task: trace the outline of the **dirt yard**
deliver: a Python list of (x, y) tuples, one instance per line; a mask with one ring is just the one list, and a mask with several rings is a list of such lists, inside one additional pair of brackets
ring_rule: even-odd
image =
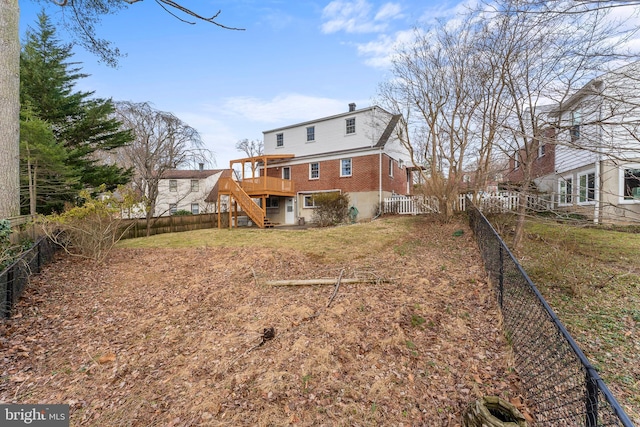
[[(471, 232), (463, 222), (444, 225), (416, 219), (410, 233), (398, 233), (397, 240), (372, 256), (359, 256), (358, 246), (366, 242), (353, 242), (352, 256), (336, 263), (316, 254), (286, 249), (223, 246), (171, 249), (116, 249), (108, 263), (100, 266), (61, 254), (32, 283), (9, 322), (0, 323), (0, 403), (70, 403), (73, 426), (458, 426), (465, 407), (481, 395), (498, 395), (518, 405), (521, 399), (497, 311)], [(332, 278), (336, 281), (341, 277), (371, 279), (373, 283), (345, 283), (337, 286), (270, 286), (268, 280)], [(275, 239), (287, 230), (263, 230)]]

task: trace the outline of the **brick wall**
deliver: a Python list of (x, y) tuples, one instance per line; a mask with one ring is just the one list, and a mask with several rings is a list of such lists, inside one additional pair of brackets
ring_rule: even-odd
[[(378, 173), (379, 169), (379, 157), (376, 153), (368, 156), (352, 157), (352, 175), (348, 177), (340, 177), (341, 163), (339, 159), (322, 161), (318, 162), (320, 172), (319, 179), (309, 179), (309, 163), (293, 165), (290, 166), (291, 178), (295, 183), (296, 192), (308, 192), (335, 189), (340, 189), (344, 192), (351, 193), (373, 191), (377, 191), (379, 187)], [(382, 178), (383, 191), (393, 191), (399, 194), (406, 194), (407, 182), (406, 170), (398, 167), (397, 161), (393, 161), (393, 177), (389, 176), (389, 157), (383, 153), (382, 160)], [(268, 176), (282, 178), (282, 167), (275, 168), (271, 167), (268, 171)]]

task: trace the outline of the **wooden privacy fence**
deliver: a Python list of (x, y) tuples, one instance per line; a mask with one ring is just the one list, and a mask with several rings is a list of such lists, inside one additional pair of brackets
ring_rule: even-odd
[[(161, 234), (211, 228), (217, 228), (217, 214), (211, 213), (206, 214), (170, 216), (164, 217), (155, 217), (150, 220), (151, 225), (149, 235)], [(127, 239), (139, 237), (145, 237), (147, 234), (147, 222), (145, 218), (139, 219), (126, 219), (122, 220), (121, 227), (125, 232), (121, 239)]]

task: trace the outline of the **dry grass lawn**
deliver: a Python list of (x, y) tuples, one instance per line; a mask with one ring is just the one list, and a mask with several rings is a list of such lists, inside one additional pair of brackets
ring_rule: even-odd
[[(171, 235), (122, 242), (103, 266), (61, 254), (34, 279), (11, 320), (0, 325), (0, 403), (70, 403), (72, 426), (423, 426), (458, 426), (465, 406), (482, 395), (499, 395), (516, 403), (520, 401), (517, 378), (510, 366), (510, 354), (503, 337), (495, 299), (488, 284), (473, 236), (463, 219), (443, 225), (423, 217), (393, 218), (329, 229), (287, 230), (206, 230), (172, 235), (180, 243), (172, 244)], [(334, 285), (273, 287), (266, 280), (329, 278), (341, 277), (370, 279), (371, 283), (341, 284), (332, 300)], [(264, 339), (264, 330), (274, 327), (275, 337)]]

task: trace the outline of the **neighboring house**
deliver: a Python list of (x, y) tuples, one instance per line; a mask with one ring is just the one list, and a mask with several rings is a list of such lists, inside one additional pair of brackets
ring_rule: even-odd
[[(553, 143), (545, 146), (542, 158), (549, 157), (542, 162), (545, 166), (536, 171), (535, 180), (538, 188), (552, 195), (556, 208), (586, 215), (596, 222), (636, 222), (640, 220), (640, 62), (634, 62), (592, 80), (565, 102), (546, 113), (554, 128)], [(549, 171), (549, 164), (554, 165)]]
[(167, 216), (173, 214), (177, 211), (188, 211), (194, 214), (215, 212), (215, 206), (216, 198), (212, 195), (220, 177), (223, 175), (224, 170), (208, 170), (204, 169), (204, 165), (200, 164), (199, 170), (179, 170), (175, 169), (164, 172), (158, 184), (158, 196), (155, 209), (154, 216)]
[[(244, 172), (246, 163), (258, 163), (259, 177), (242, 177), (239, 185), (249, 197), (256, 200), (270, 223), (292, 224), (313, 221), (314, 195), (323, 192), (336, 192), (347, 193), (352, 207), (356, 208), (358, 213), (357, 220), (371, 219), (378, 213), (384, 198), (396, 194), (411, 195), (412, 170), (409, 153), (395, 136), (400, 117), (375, 106), (357, 110), (355, 104), (349, 104), (348, 112), (262, 132), (264, 139), (264, 155), (253, 158), (233, 160), (231, 166), (240, 162)], [(236, 188), (224, 188), (220, 194), (231, 194), (238, 202), (243, 197)], [(240, 202), (245, 213), (251, 206)]]

